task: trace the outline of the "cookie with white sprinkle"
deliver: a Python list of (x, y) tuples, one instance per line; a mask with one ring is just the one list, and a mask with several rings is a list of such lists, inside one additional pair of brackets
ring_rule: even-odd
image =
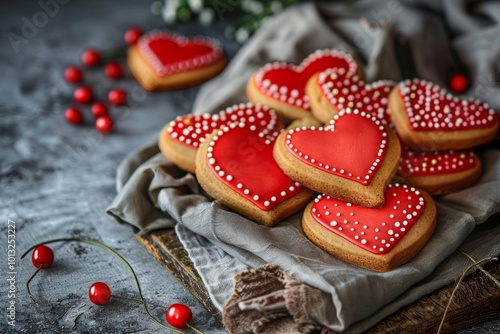
[(468, 149), (488, 142), (496, 138), (499, 122), (497, 113), (486, 104), (474, 99), (461, 99), (453, 95), (437, 85), (420, 79), (402, 81), (389, 95), (389, 106), (392, 120), (402, 140), (413, 149), (423, 151), (434, 151), (454, 149)]
[(428, 152), (415, 151), (402, 144), (402, 151), (398, 171), (396, 176), (396, 180), (425, 190), (432, 195), (438, 195), (450, 193), (470, 186), (477, 182), (482, 170), (480, 158), (471, 150), (455, 150)]
[(368, 269), (381, 272), (391, 271), (410, 260), (422, 249), (434, 232), (436, 223), (436, 208), (433, 199), (424, 191), (409, 186), (397, 184), (390, 184), (386, 189), (385, 194), (386, 200), (383, 206), (379, 208), (368, 208), (340, 200), (327, 195), (320, 195), (305, 208), (302, 220), (303, 231), (312, 242), (330, 254), (349, 263)]
[(211, 134), (201, 145), (196, 156), (196, 172), (199, 183), (208, 194), (233, 210), (254, 221), (267, 226), (274, 226), (283, 219), (302, 209), (310, 200), (314, 196), (314, 192), (304, 187), (284, 174), (275, 161), (272, 153), (274, 144), (279, 131), (260, 130), (243, 123), (232, 123)]
[(132, 73), (139, 83), (148, 91), (179, 89), (199, 84), (215, 76), (222, 71), (226, 64), (227, 60), (222, 48), (217, 40), (200, 36), (189, 38), (173, 32), (161, 30), (155, 30), (142, 35), (136, 44), (130, 46), (128, 50), (127, 63)]
[(278, 138), (274, 150), (274, 156), (278, 164), (288, 176), (315, 191), (368, 207), (374, 207), (381, 206), (384, 202), (384, 190), (396, 172), (400, 156), (400, 145), (396, 134), (376, 117), (363, 111), (347, 109), (339, 112), (324, 128), (306, 127), (291, 129), (282, 133)]
[(314, 74), (330, 68), (334, 70), (343, 70), (351, 75), (361, 75), (361, 68), (353, 56), (342, 51), (338, 50), (319, 50), (309, 55), (299, 66), (281, 62), (270, 63), (263, 66), (249, 79), (247, 86), (247, 95), (249, 100), (253, 102), (265, 104), (270, 106), (289, 120), (294, 120), (311, 117), (309, 99), (305, 92), (305, 88), (308, 81)]
[(275, 112), (266, 106), (256, 105), (249, 103), (242, 103), (240, 104), (231, 106), (216, 114), (187, 115), (181, 116), (170, 122), (161, 132), (158, 143), (159, 147), (163, 154), (171, 159), (178, 167), (192, 173), (195, 173), (195, 159), (197, 150), (204, 140), (209, 135), (215, 130), (232, 123), (245, 123), (248, 127), (264, 131), (271, 132), (278, 128), (281, 128), (281, 123)]
[(388, 110), (388, 100), (389, 94), (396, 84), (395, 82), (388, 80), (381, 80), (367, 84), (356, 75), (351, 75), (343, 69), (335, 70), (329, 69), (313, 76), (308, 82), (306, 87), (306, 91), (311, 107), (311, 111), (314, 117), (323, 123), (327, 123), (341, 110), (348, 108), (361, 110), (372, 114), (376, 116), (386, 124), (390, 124), (391, 121)]

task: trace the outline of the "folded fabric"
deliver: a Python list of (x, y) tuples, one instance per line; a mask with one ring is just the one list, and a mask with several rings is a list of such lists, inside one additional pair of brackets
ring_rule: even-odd
[[(210, 293), (214, 303), (221, 308), (231, 295), (232, 276), (245, 268), (257, 268), (271, 263), (284, 270), (269, 277), (276, 284), (289, 287), (286, 293), (294, 294), (296, 289), (310, 288), (312, 293), (327, 296), (327, 300), (319, 306), (307, 298), (302, 300), (301, 316), (284, 301), (276, 306), (276, 323), (260, 327), (258, 319), (242, 324), (246, 330), (255, 331), (276, 326), (306, 330), (316, 325), (323, 325), (336, 331), (361, 332), (406, 305), (458, 278), (471, 261), (456, 250), (460, 249), (477, 259), (500, 254), (500, 225), (485, 221), (500, 209), (500, 150), (493, 148), (478, 152), (484, 164), (483, 175), (476, 185), (458, 192), (437, 198), (438, 222), (436, 232), (428, 243), (414, 259), (391, 272), (378, 273), (356, 267), (336, 259), (313, 245), (301, 231), (301, 212), (270, 228), (261, 226), (229, 210), (206, 196), (192, 175), (184, 173), (159, 153), (155, 142), (128, 156), (118, 168), (118, 194), (107, 210), (120, 222), (130, 224), (139, 233), (176, 226), (177, 231)], [(447, 81), (447, 68), (453, 65), (450, 46), (454, 46), (469, 67), (474, 85), (470, 92), (487, 101), (494, 107), (500, 107), (500, 97), (489, 73), (495, 73), (500, 50), (489, 46), (500, 44), (500, 34), (491, 35), (491, 31), (498, 30), (500, 3), (476, 4), (477, 13), (483, 13), (480, 17), (470, 17), (464, 12), (465, 2), (451, 2), (411, 1), (411, 8), (397, 1), (361, 1), (356, 3), (316, 6), (310, 3), (294, 7), (265, 23), (255, 36), (244, 46), (221, 75), (203, 86), (193, 106), (193, 113), (215, 112), (231, 104), (246, 101), (244, 93), (246, 82), (253, 72), (265, 63), (278, 60), (298, 63), (303, 57), (317, 49), (334, 48), (350, 49), (366, 63), (367, 82), (377, 79), (402, 80), (397, 64), (392, 31), (396, 29), (408, 37), (418, 77), (442, 84)], [(226, 314), (237, 314), (236, 307), (241, 311), (260, 307), (258, 302), (241, 303), (247, 299), (258, 300), (253, 290), (237, 291), (238, 302), (226, 307)], [(361, 16), (387, 25), (390, 19), (393, 28), (374, 28), (359, 21)], [(450, 30), (460, 36), (450, 40)], [(251, 278), (251, 271), (238, 277)], [(287, 284), (294, 280), (305, 284)]]

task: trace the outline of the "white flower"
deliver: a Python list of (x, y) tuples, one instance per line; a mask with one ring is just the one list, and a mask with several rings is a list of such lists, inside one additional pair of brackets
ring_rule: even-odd
[(210, 8), (205, 8), (201, 13), (199, 17), (199, 20), (202, 25), (207, 25), (213, 22), (215, 12)]

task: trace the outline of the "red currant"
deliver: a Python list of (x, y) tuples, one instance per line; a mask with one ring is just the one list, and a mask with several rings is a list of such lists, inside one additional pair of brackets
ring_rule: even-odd
[(121, 65), (117, 62), (111, 62), (106, 65), (104, 70), (106, 76), (112, 79), (118, 79), (122, 77), (123, 75), (123, 70)]
[(84, 86), (77, 88), (74, 92), (74, 98), (76, 102), (83, 104), (87, 104), (91, 102), (94, 98), (94, 94), (92, 89), (88, 86)]
[(131, 45), (136, 44), (139, 38), (143, 35), (143, 31), (141, 28), (137, 27), (130, 27), (125, 31), (124, 38), (125, 42), (129, 45)]
[(94, 117), (99, 118), (99, 117), (108, 115), (108, 107), (102, 102), (96, 102), (92, 104), (91, 109), (91, 113), (92, 113)]
[(73, 107), (69, 107), (65, 112), (65, 117), (68, 122), (72, 124), (77, 125), (83, 123), (83, 115), (81, 111), (77, 108)]
[(111, 133), (114, 129), (114, 123), (112, 118), (106, 115), (105, 116), (101, 116), (97, 118), (95, 123), (95, 127), (99, 132), (104, 133)]
[(90, 67), (94, 67), (98, 65), (100, 63), (101, 59), (100, 53), (97, 50), (90, 48), (84, 51), (82, 55), (82, 61), (84, 65)]
[(32, 261), (33, 265), (37, 268), (41, 268), (45, 269), (49, 268), (52, 264), (54, 259), (54, 254), (51, 248), (48, 247), (44, 245), (39, 245), (33, 250), (32, 257)]
[(466, 76), (462, 74), (457, 74), (453, 75), (450, 81), (450, 86), (452, 90), (456, 93), (460, 94), (466, 91), (468, 87), (468, 81)]
[(91, 285), (91, 286), (89, 290), (89, 298), (91, 302), (97, 305), (104, 305), (108, 303), (110, 301), (111, 297), (111, 290), (109, 286), (105, 283), (103, 282), (96, 282)]
[(187, 306), (183, 304), (173, 304), (166, 310), (166, 319), (169, 324), (175, 327), (180, 328), (184, 328), (192, 318), (192, 313), (191, 309)]
[(65, 71), (64, 75), (67, 81), (71, 83), (77, 83), (82, 81), (83, 75), (81, 70), (77, 67), (73, 66), (69, 66)]
[(126, 103), (127, 95), (126, 91), (122, 89), (118, 88), (114, 88), (116, 89), (111, 90), (108, 95), (108, 99), (112, 105), (123, 105)]

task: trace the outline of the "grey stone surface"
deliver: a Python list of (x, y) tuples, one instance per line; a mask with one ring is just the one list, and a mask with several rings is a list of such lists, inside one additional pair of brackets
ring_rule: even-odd
[[(189, 112), (198, 88), (162, 93), (145, 93), (128, 73), (124, 80), (112, 81), (104, 76), (102, 69), (85, 70), (85, 83), (92, 85), (100, 100), (105, 98), (110, 88), (125, 87), (131, 95), (129, 106), (112, 109), (117, 130), (111, 135), (102, 135), (94, 130), (89, 106), (84, 106), (85, 124), (77, 127), (69, 125), (64, 118), (64, 109), (73, 104), (72, 93), (75, 87), (63, 79), (64, 68), (70, 64), (79, 65), (81, 51), (88, 46), (107, 49), (123, 45), (123, 32), (130, 24), (149, 29), (165, 26), (160, 18), (152, 15), (149, 9), (151, 1), (72, 1), (63, 5), (42, 26), (43, 10), (37, 1), (1, 1), (0, 6), (0, 214), (2, 220), (0, 238), (1, 301), (0, 332), (49, 333), (138, 333), (162, 332), (161, 328), (149, 319), (141, 306), (117, 300), (103, 307), (91, 304), (87, 296), (90, 285), (96, 281), (106, 281), (116, 295), (138, 297), (132, 277), (123, 263), (102, 249), (83, 244), (69, 243), (52, 244), (56, 259), (51, 269), (41, 272), (32, 283), (32, 292), (42, 300), (42, 304), (35, 304), (28, 297), (24, 285), (34, 269), (29, 257), (19, 260), (22, 252), (37, 242), (60, 237), (86, 237), (105, 242), (129, 260), (139, 277), (145, 297), (153, 314), (164, 323), (166, 307), (175, 302), (185, 303), (193, 309), (193, 323), (207, 333), (225, 332), (223, 326), (159, 263), (136, 240), (128, 227), (121, 226), (105, 213), (105, 209), (115, 195), (115, 169), (126, 154), (156, 138), (161, 128), (175, 116)], [(7, 270), (7, 219), (15, 221), (16, 233), (16, 298), (8, 298), (9, 285), (4, 281)], [(180, 24), (171, 28), (188, 35), (205, 34), (220, 38), (227, 52), (233, 55), (238, 46), (222, 37), (226, 19), (204, 28), (195, 22)], [(10, 299), (16, 302), (15, 327), (7, 325), (7, 307)], [(9, 32), (26, 39), (14, 49), (9, 40)], [(34, 32), (25, 27), (25, 19), (33, 23), (34, 16), (40, 26)]]
[[(122, 45), (122, 33), (127, 26), (139, 25), (147, 29), (165, 26), (163, 22), (149, 13), (150, 1), (95, 1), (59, 0), (59, 8), (43, 22), (43, 9), (37, 1), (1, 1), (0, 6), (0, 188), (1, 245), (0, 268), (1, 276), (0, 296), (1, 303), (0, 332), (39, 333), (161, 333), (161, 328), (151, 321), (140, 306), (116, 300), (104, 307), (95, 306), (87, 300), (88, 287), (95, 281), (106, 281), (117, 295), (137, 297), (133, 279), (125, 266), (111, 255), (101, 249), (83, 244), (69, 243), (53, 244), (56, 260), (51, 269), (41, 272), (32, 283), (32, 292), (44, 302), (36, 305), (28, 298), (24, 284), (34, 270), (29, 258), (20, 261), (20, 255), (33, 244), (48, 239), (63, 237), (89, 237), (106, 243), (128, 259), (139, 276), (144, 295), (154, 316), (163, 321), (166, 307), (175, 302), (185, 303), (193, 309), (193, 323), (207, 333), (225, 332), (223, 326), (169, 273), (137, 242), (129, 228), (119, 225), (104, 212), (115, 193), (115, 168), (127, 153), (156, 138), (163, 125), (176, 116), (189, 112), (198, 88), (156, 94), (145, 93), (129, 75), (126, 79), (114, 82), (104, 77), (102, 69), (85, 71), (85, 82), (92, 85), (100, 99), (104, 99), (108, 90), (114, 87), (125, 87), (132, 97), (128, 107), (113, 108), (112, 112), (116, 121), (116, 131), (110, 135), (101, 135), (93, 129), (89, 108), (84, 106), (86, 123), (79, 128), (67, 124), (63, 117), (64, 109), (71, 104), (74, 86), (65, 82), (61, 75), (68, 64), (79, 64), (80, 51), (89, 46), (105, 49)], [(209, 27), (201, 27), (196, 22), (179, 24), (172, 29), (191, 35), (200, 33), (220, 38), (230, 56), (239, 46), (223, 38), (223, 29), (230, 19), (226, 17)], [(8, 297), (9, 285), (4, 278), (9, 276), (7, 245), (9, 219), (15, 223), (15, 297)], [(461, 333), (498, 332), (500, 323), (496, 321)], [(7, 324), (9, 301), (15, 301), (15, 328)], [(21, 37), (17, 49), (9, 42), (9, 32)], [(27, 22), (35, 21), (40, 26), (29, 31)]]

